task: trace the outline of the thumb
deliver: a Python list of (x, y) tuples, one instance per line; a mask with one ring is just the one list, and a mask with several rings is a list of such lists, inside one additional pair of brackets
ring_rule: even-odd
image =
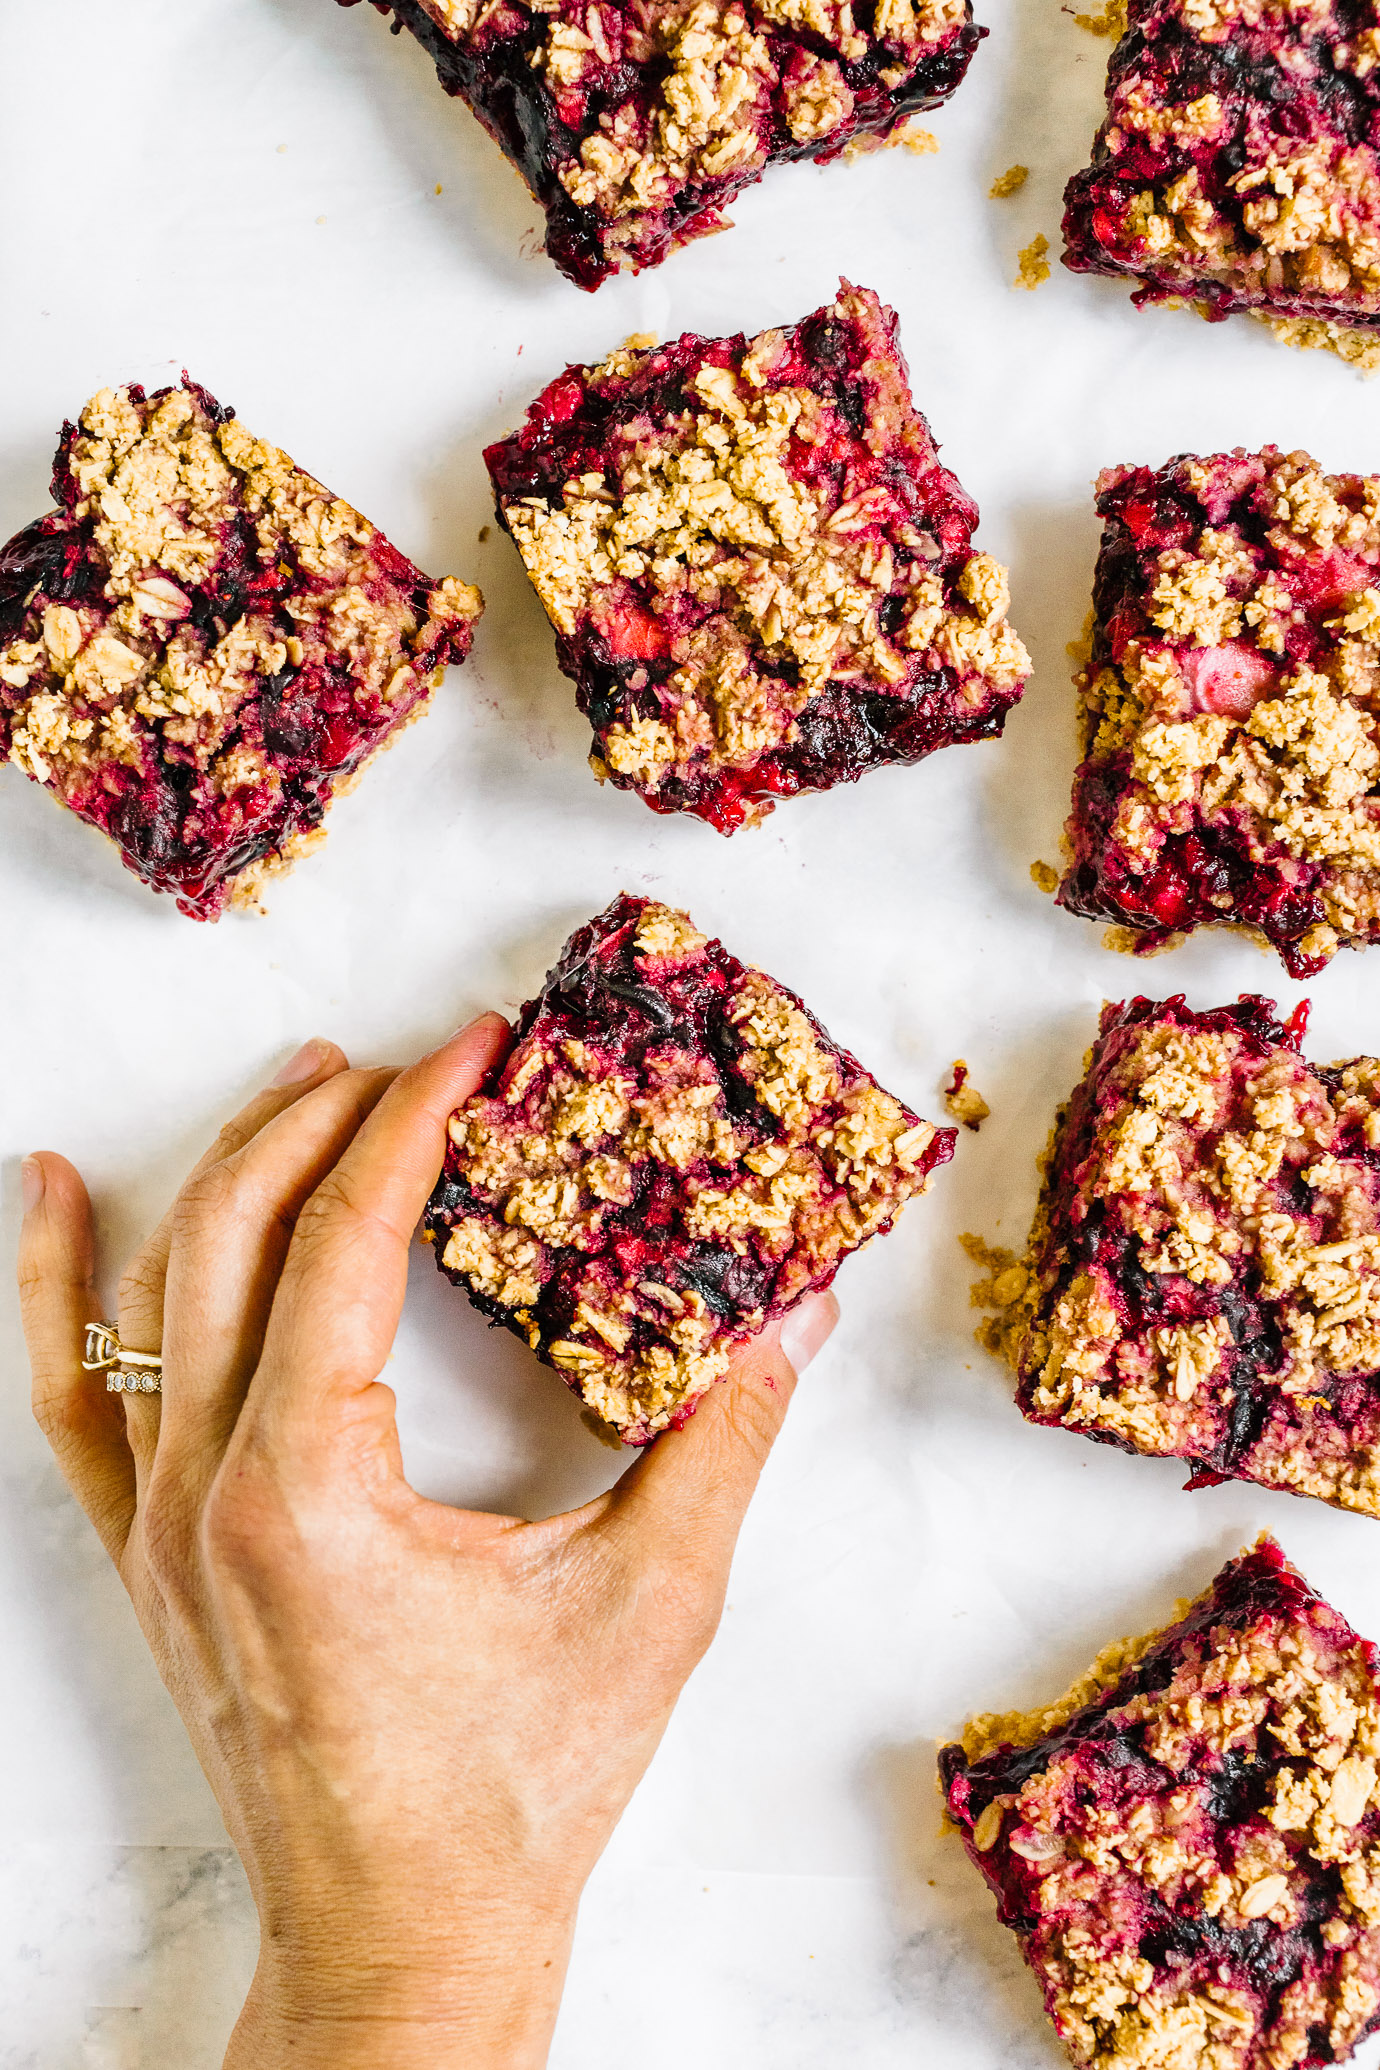
[(723, 1380), (709, 1390), (683, 1428), (663, 1433), (615, 1488), (605, 1529), (635, 1537), (664, 1558), (721, 1563), (725, 1575), (745, 1512), (784, 1418), (797, 1378), (832, 1333), (840, 1310), (832, 1292), (808, 1295), (782, 1319), (739, 1348)]

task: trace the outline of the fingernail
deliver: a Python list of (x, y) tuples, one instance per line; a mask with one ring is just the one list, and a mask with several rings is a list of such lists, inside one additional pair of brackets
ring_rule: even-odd
[(486, 1009), (475, 1015), (456, 1029), (450, 1040), (455, 1040), (476, 1030), (484, 1023), (490, 1021), (501, 1022), (506, 1029), (509, 1025), (502, 1015), (495, 1009)]
[(21, 1164), (21, 1195), (23, 1212), (28, 1215), (41, 1203), (45, 1189), (45, 1177), (42, 1165), (35, 1157), (26, 1157)]
[(833, 1293), (810, 1294), (789, 1312), (782, 1324), (779, 1341), (782, 1353), (799, 1376), (815, 1357), (833, 1331), (839, 1317), (839, 1305)]
[(320, 1069), (328, 1046), (321, 1038), (311, 1038), (282, 1067), (271, 1081), (272, 1087), (279, 1088), (303, 1082)]

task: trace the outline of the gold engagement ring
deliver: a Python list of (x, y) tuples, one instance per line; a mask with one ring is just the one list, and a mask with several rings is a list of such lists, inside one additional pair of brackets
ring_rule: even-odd
[(128, 1351), (121, 1344), (117, 1327), (111, 1322), (88, 1323), (86, 1330), (86, 1354), (82, 1369), (89, 1371), (105, 1371), (107, 1391), (154, 1394), (162, 1393), (162, 1355)]

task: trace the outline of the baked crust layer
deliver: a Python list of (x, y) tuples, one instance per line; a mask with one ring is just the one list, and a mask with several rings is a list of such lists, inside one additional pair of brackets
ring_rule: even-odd
[(483, 603), (477, 590), (451, 577), (434, 584), (371, 525), (184, 375), (183, 384), (148, 395), (138, 385), (102, 391), (62, 433), (53, 474), (54, 509), (0, 548), (0, 752), (115, 843), (126, 866), (196, 919), (215, 919), (229, 903), (251, 904), (261, 881), (310, 847), (331, 800), (426, 702), (448, 663), (464, 659)]
[(1343, 2062), (1380, 2022), (1380, 1816), (1375, 1801), (1380, 1732), (1376, 1650), (1310, 1588), (1270, 1538), (1233, 1560), (1168, 1629), (1111, 1647), (1063, 1701), (1026, 1716), (979, 1718), (939, 1756), (948, 1813), (1041, 1984), (1049, 2015), (1074, 2064), (1108, 2070), (1296, 2070)]
[(570, 367), (535, 401), (521, 430), (486, 451), (500, 519), (514, 539), (557, 635), (559, 659), (593, 728), (595, 772), (661, 811), (691, 811), (727, 833), (770, 812), (777, 797), (827, 788), (885, 762), (913, 762), (941, 745), (997, 735), (1022, 688), (1030, 660), (1007, 620), (1007, 571), (970, 546), (977, 508), (939, 458), (928, 426), (912, 402), (893, 315), (872, 292), (843, 283), (838, 298), (792, 327), (715, 340), (689, 334), (659, 348), (637, 338), (596, 367)]
[(424, 1219), (441, 1268), (488, 1317), (522, 1337), (624, 1442), (637, 1445), (686, 1418), (703, 1392), (724, 1373), (732, 1347), (832, 1280), (844, 1256), (890, 1225), (953, 1150), (954, 1130), (934, 1128), (882, 1089), (783, 986), (738, 961), (673, 908), (625, 894), (570, 939), (537, 998), (522, 1007), (508, 1059), (450, 1120), (447, 1162)]

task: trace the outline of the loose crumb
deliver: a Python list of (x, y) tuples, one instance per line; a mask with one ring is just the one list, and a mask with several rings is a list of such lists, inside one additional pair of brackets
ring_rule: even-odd
[(949, 1113), (964, 1126), (974, 1132), (978, 1131), (982, 1121), (990, 1116), (991, 1110), (989, 1105), (969, 1082), (969, 1071), (965, 1060), (959, 1059), (953, 1064), (951, 1081), (944, 1091), (945, 1104)]
[(841, 156), (846, 164), (877, 152), (902, 147), (919, 155), (936, 155), (942, 147), (932, 132), (923, 127), (906, 125), (885, 136), (879, 136), (874, 133), (865, 133), (851, 140), (843, 149)]
[(442, 195), (443, 191), (443, 186), (441, 183), (437, 183), (434, 189), (434, 193), (438, 196)]
[(1049, 249), (1049, 239), (1040, 232), (1018, 255), (1019, 273), (1013, 285), (1026, 290), (1033, 290), (1049, 278), (1051, 269), (1045, 256)]
[(1059, 872), (1046, 861), (1038, 860), (1030, 864), (1030, 877), (1039, 890), (1047, 894), (1053, 894), (1057, 889), (1059, 882)]
[(478, 543), (485, 543), (490, 536), (491, 528), (490, 524), (484, 524), (479, 530), (478, 535)]
[(1029, 176), (1029, 168), (1021, 164), (1013, 164), (997, 177), (989, 190), (989, 198), (1005, 198), (1017, 192), (1026, 182)]
[(1106, 0), (1106, 5), (1097, 13), (1084, 13), (1074, 12), (1072, 17), (1077, 26), (1094, 35), (1105, 37), (1118, 37), (1126, 32), (1127, 18), (1125, 0)]

